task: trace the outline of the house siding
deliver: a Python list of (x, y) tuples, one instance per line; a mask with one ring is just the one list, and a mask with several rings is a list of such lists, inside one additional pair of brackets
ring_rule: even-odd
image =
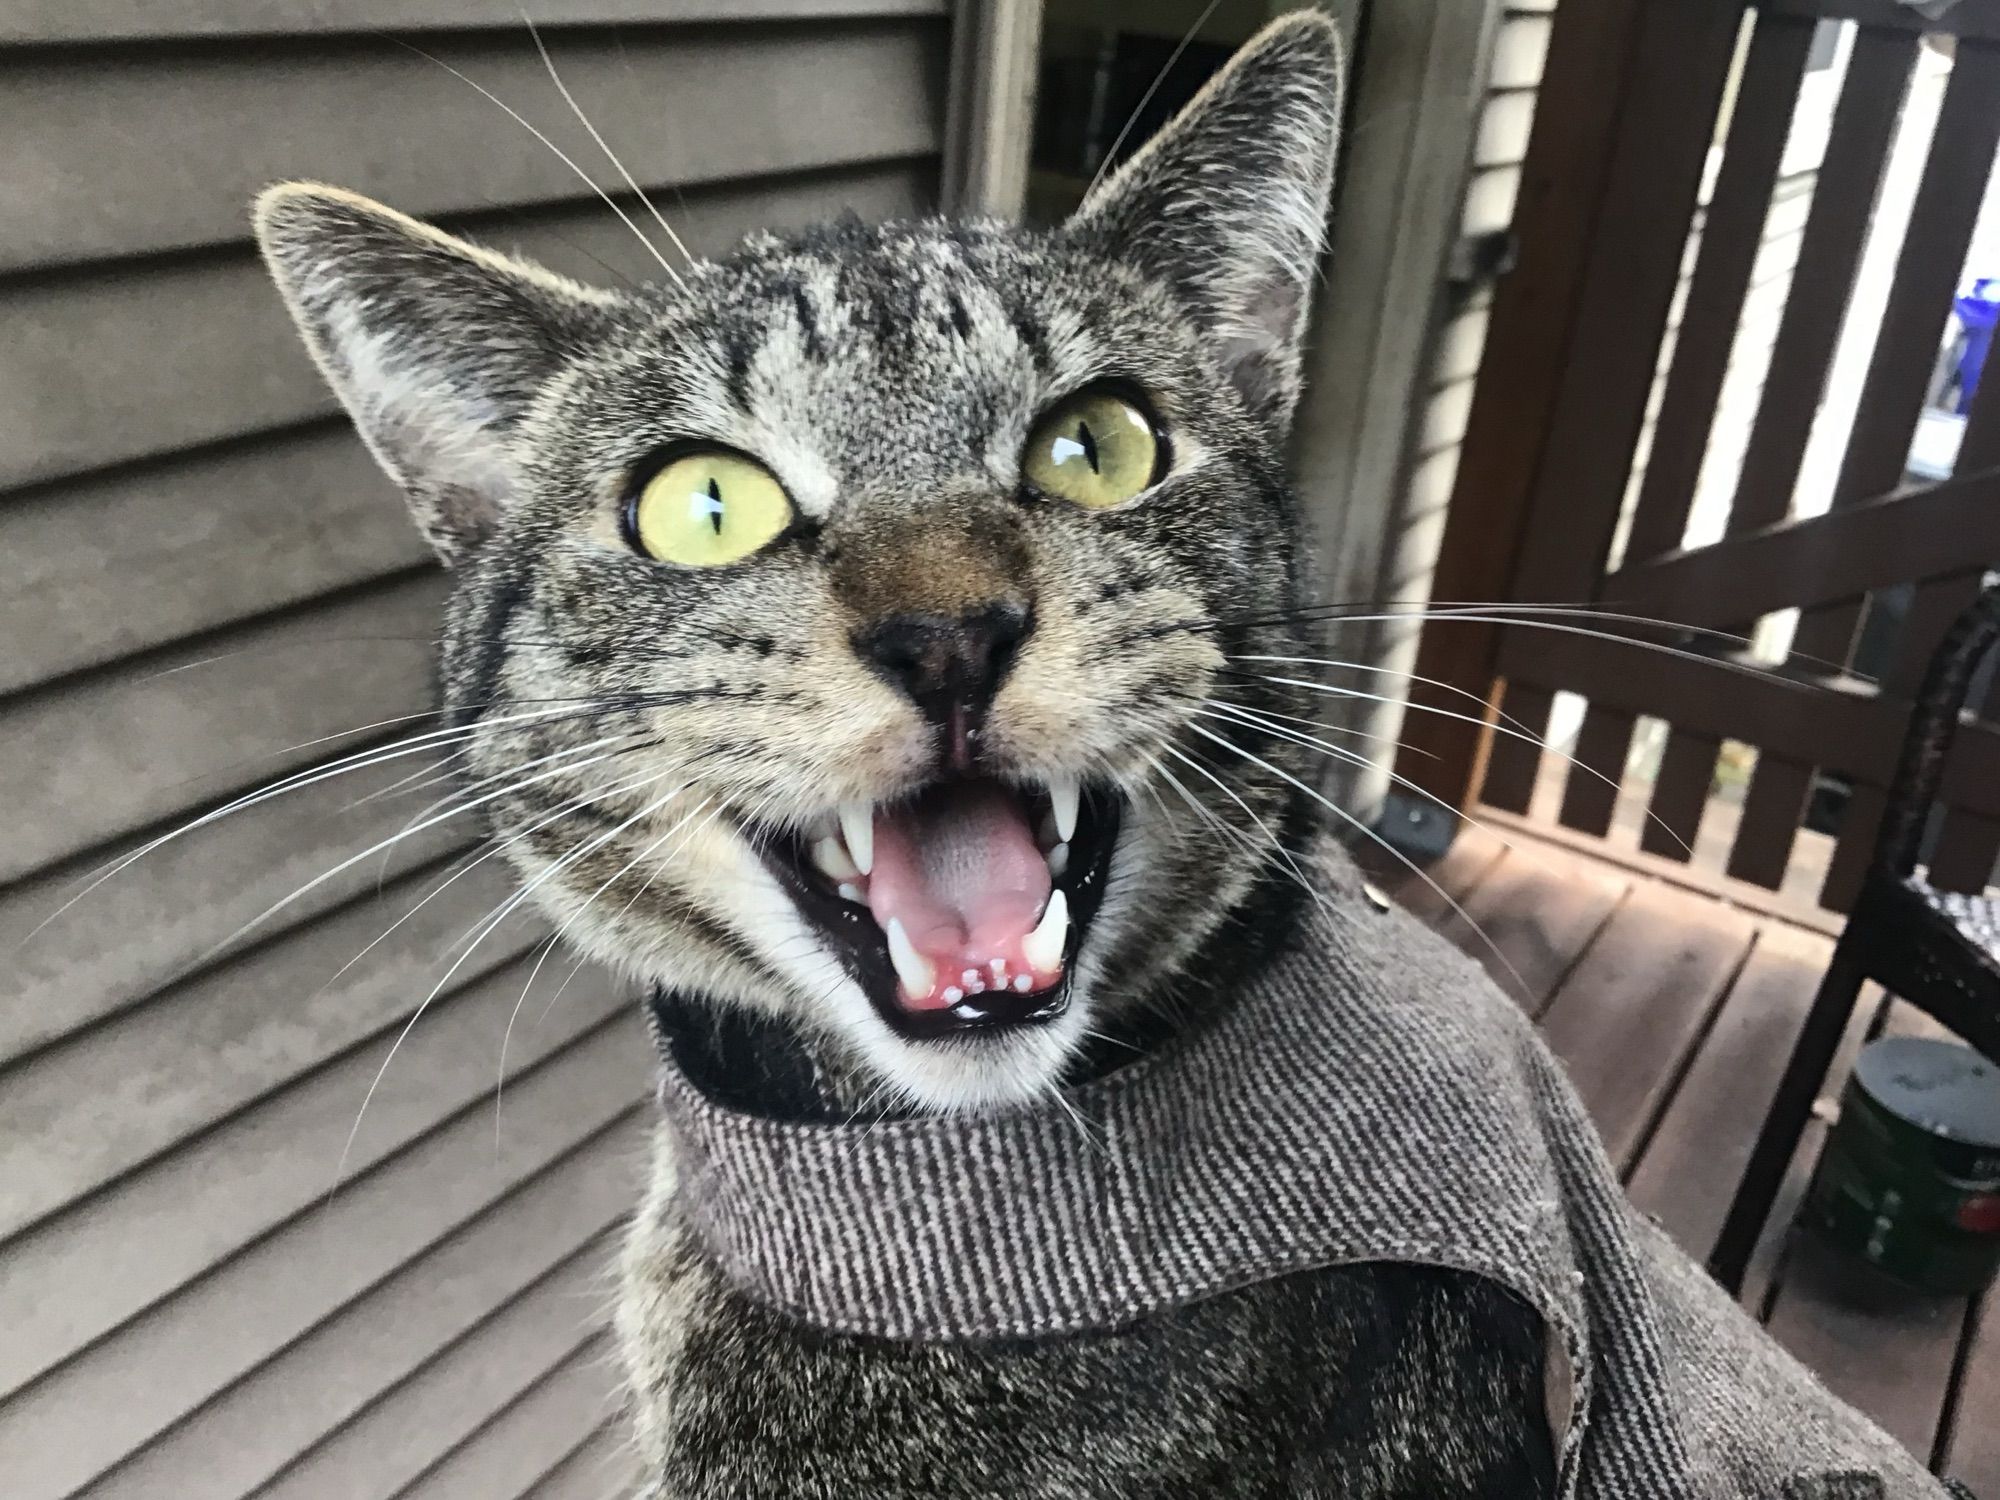
[[(267, 910), (409, 818), (434, 794), (367, 800), (427, 767), (422, 755), (318, 782), (122, 861), (179, 825), (291, 771), (391, 738), (428, 704), (441, 575), (302, 352), (247, 240), (247, 200), (281, 176), (334, 180), (589, 280), (645, 277), (651, 258), (557, 160), (438, 61), (505, 98), (610, 187), (616, 182), (549, 82), (514, 8), (425, 0), (16, 0), (0, 19), (0, 479), (0, 953), (0, 1487), (11, 1500), (128, 1496), (509, 1497), (616, 1493), (630, 1477), (604, 1330), (609, 1250), (641, 1179), (650, 1051), (626, 988), (556, 956), (535, 972), (546, 930), (525, 916), (499, 924), (414, 1017), (452, 962), (438, 958), (510, 893), (498, 860), (475, 864), (469, 830), (436, 826)], [(549, 0), (533, 9), (557, 68), (695, 251), (718, 250), (752, 227), (927, 210), (937, 193), (948, 25), (942, 0)]]

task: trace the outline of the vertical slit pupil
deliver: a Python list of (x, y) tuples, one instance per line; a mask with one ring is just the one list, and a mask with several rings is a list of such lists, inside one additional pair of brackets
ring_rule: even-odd
[(723, 509), (718, 481), (711, 475), (705, 491), (712, 503), (708, 514), (714, 533), (719, 535), (723, 528)]
[(1098, 446), (1094, 436), (1087, 422), (1080, 419), (1077, 428), (1077, 440), (1082, 447), (1087, 461), (1095, 474), (1101, 474)]

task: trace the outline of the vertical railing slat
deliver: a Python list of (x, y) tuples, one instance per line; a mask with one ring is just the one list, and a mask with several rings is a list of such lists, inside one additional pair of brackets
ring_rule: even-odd
[[(1606, 184), (1638, 40), (1658, 0), (1593, 0), (1561, 9), (1552, 28), (1514, 219), (1520, 261), (1498, 286), (1431, 589), (1440, 602), (1506, 598), (1524, 537), (1534, 476), (1546, 448), (1551, 411), (1561, 388), (1595, 221)], [(1488, 734), (1466, 714), (1462, 691), (1484, 698), (1492, 691), (1499, 628), (1490, 622), (1430, 622), (1422, 633), (1395, 770), (1408, 784), (1453, 810), (1473, 802), (1483, 776)]]
[[(1724, 153), (1701, 232), (1694, 267), (1625, 552), (1625, 563), (1641, 561), (1681, 546), (1763, 234), (1817, 23), (1808, 19), (1759, 14), (1740, 76)], [(1637, 718), (1628, 712), (1592, 706), (1586, 716), (1575, 753), (1580, 766), (1568, 774), (1560, 816), (1565, 825), (1602, 836), (1609, 829)], [(1656, 793), (1643, 838), (1648, 849), (1663, 841), (1672, 856), (1692, 844), (1713, 766), (1697, 767), (1702, 795), (1689, 805), (1685, 795), (1674, 800), (1665, 839), (1652, 820), (1668, 823)]]
[[(1927, 393), (1940, 332), (1946, 323), (2000, 139), (2000, 47), (1962, 40), (1941, 107), (1857, 409), (1856, 420), (1836, 483), (1832, 502), (1837, 508), (1888, 493), (1900, 485), (1913, 433)], [(1815, 770), (1809, 763), (1761, 756), (1745, 800), (1743, 832), (1731, 854), (1730, 873), (1774, 888), (1783, 878)], [(1865, 600), (1806, 612), (1790, 649), (1800, 658), (1846, 663), (1851, 657)], [(1836, 860), (1841, 878), (1829, 893), (1850, 899), (1873, 832), (1863, 802), (1862, 815), (1847, 818), (1841, 843), (1855, 845)], [(1911, 624), (1937, 614), (1948, 600), (1940, 594), (1912, 611)], [(1929, 649), (1919, 639), (1903, 655)], [(1763, 842), (1745, 842), (1754, 827)]]
[[(1891, 150), (1919, 40), (1908, 33), (1863, 29), (1856, 35), (1831, 126), (1791, 286), (1731, 507), (1731, 525), (1745, 530), (1781, 519), (1788, 514), (1866, 241), (1883, 172)], [(1747, 801), (1728, 860), (1728, 873), (1775, 890), (1781, 885), (1804, 803), (1789, 808)]]
[(1781, 520), (1788, 514), (1864, 249), (1882, 177), (1893, 144), (1918, 43), (1912, 34), (1863, 29), (1856, 36), (1829, 132), (1790, 288), (1731, 506), (1732, 521), (1744, 530)]
[[(1514, 597), (1531, 602), (1566, 602), (1594, 596), (1610, 546), (1655, 372), (1724, 86), (1741, 28), (1741, 0), (1683, 1), (1649, 8), (1610, 166), (1605, 195), (1592, 239), (1569, 357), (1531, 495)], [(1492, 744), (1484, 795), (1498, 806), (1525, 809), (1540, 765), (1540, 749), (1510, 736)], [(1503, 707), (1533, 735), (1546, 733), (1551, 695), (1530, 683), (1508, 687)]]

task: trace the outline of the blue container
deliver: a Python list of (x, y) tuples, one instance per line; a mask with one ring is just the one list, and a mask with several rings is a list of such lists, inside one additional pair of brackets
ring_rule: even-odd
[(1956, 410), (1962, 414), (1968, 411), (1977, 388), (1992, 341), (1996, 321), (2000, 321), (2000, 278), (1977, 278), (1970, 292), (1954, 299), (1954, 311), (1965, 332), (1965, 343), (1959, 358), (1957, 370), (1958, 397)]

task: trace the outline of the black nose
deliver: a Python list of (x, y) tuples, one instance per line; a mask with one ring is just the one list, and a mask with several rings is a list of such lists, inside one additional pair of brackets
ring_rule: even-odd
[(854, 643), (860, 656), (940, 726), (976, 730), (1032, 626), (1030, 610), (1018, 603), (1002, 600), (954, 618), (940, 614), (906, 613), (884, 619), (858, 633)]

